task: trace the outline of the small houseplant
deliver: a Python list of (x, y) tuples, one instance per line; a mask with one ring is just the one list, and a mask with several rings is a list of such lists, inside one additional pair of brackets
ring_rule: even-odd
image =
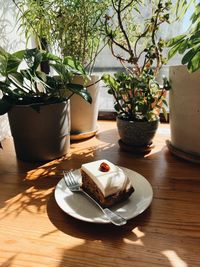
[[(70, 117), (68, 100), (74, 94), (78, 94), (87, 101), (92, 102), (91, 97), (84, 86), (80, 85), (75, 85), (70, 82), (75, 74), (85, 74), (84, 69), (78, 61), (74, 61), (71, 57), (66, 57), (62, 59), (52, 54), (45, 51), (39, 51), (37, 48), (18, 51), (12, 54), (0, 48), (0, 73), (2, 77), (0, 84), (0, 89), (3, 95), (0, 101), (0, 115), (4, 114), (8, 112), (9, 121), (14, 141), (17, 156), (21, 159), (26, 160), (50, 160), (60, 156), (68, 152), (69, 146)], [(43, 73), (40, 69), (40, 63), (48, 61), (50, 66), (56, 71), (55, 75)]]
[(70, 56), (81, 62), (88, 74), (87, 79), (79, 76), (74, 78), (73, 83), (82, 83), (88, 88), (93, 100), (91, 105), (81, 99), (79, 96), (75, 95), (71, 98), (71, 138), (77, 138), (85, 136), (88, 137), (88, 133), (95, 134), (97, 127), (98, 106), (99, 90), (99, 76), (93, 74), (93, 71), (97, 56), (104, 47), (104, 43), (102, 41), (102, 24), (100, 18), (103, 17), (107, 9), (109, 1), (107, 0), (86, 0), (65, 1), (63, 0), (54, 1), (50, 0), (41, 1), (29, 0), (22, 0), (14, 1), (19, 9), (19, 13), (21, 28), (24, 29), (27, 37), (35, 36), (36, 40), (40, 47), (46, 47), (47, 43), (49, 48), (53, 49), (61, 55), (61, 57)]
[[(118, 0), (112, 2), (112, 7), (117, 16), (106, 16), (105, 21), (105, 33), (113, 56), (119, 60), (123, 67), (124, 71), (113, 76), (109, 74), (104, 74), (103, 79), (108, 88), (108, 93), (113, 95), (115, 102), (114, 106), (117, 113), (117, 124), (120, 137), (123, 144), (134, 146), (139, 146), (143, 147), (150, 146), (153, 137), (158, 126), (159, 121), (158, 117), (160, 109), (166, 114), (165, 105), (166, 107), (165, 93), (169, 88), (169, 84), (166, 78), (164, 78), (162, 87), (156, 80), (160, 70), (165, 60), (163, 56), (163, 50), (165, 43), (163, 39), (158, 36), (160, 28), (163, 23), (169, 23), (169, 14), (171, 6), (171, 1), (160, 1), (156, 4), (152, 2), (151, 11), (149, 5), (148, 7), (141, 3), (133, 1), (124, 1)], [(149, 12), (144, 20), (144, 13), (149, 11)]]
[(199, 112), (200, 110), (200, 93), (199, 89), (200, 79), (200, 46), (199, 42), (200, 30), (200, 4), (196, 4), (191, 19), (191, 23), (186, 33), (182, 34), (171, 39), (168, 43), (169, 47), (171, 48), (169, 52), (169, 58), (179, 53), (182, 55), (182, 65), (174, 66), (171, 67), (169, 73), (172, 89), (169, 96), (170, 116), (171, 139), (168, 143), (169, 149), (175, 154), (185, 159), (199, 163), (200, 161), (200, 122)]

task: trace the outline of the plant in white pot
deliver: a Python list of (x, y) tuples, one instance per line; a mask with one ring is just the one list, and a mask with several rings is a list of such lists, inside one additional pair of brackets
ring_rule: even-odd
[[(156, 80), (160, 70), (165, 60), (163, 56), (163, 48), (165, 44), (164, 40), (158, 36), (161, 25), (169, 22), (169, 14), (171, 6), (171, 1), (160, 1), (156, 4), (152, 3), (148, 6), (143, 3), (132, 1), (124, 1), (118, 0), (113, 2), (113, 9), (116, 13), (116, 17), (107, 16), (105, 22), (105, 31), (112, 53), (121, 63), (124, 69), (123, 72), (117, 73), (113, 76), (109, 74), (104, 74), (103, 79), (108, 88), (108, 93), (113, 95), (115, 102), (114, 106), (117, 113), (117, 124), (120, 137), (120, 144), (126, 149), (135, 151), (140, 147), (141, 151), (151, 147), (152, 141), (159, 123), (159, 112), (161, 108), (166, 115), (165, 105), (166, 107), (165, 92), (169, 88), (169, 84), (166, 78), (163, 79), (162, 87)], [(144, 19), (144, 12), (148, 13)]]
[[(45, 161), (60, 157), (69, 151), (70, 137), (70, 124), (69, 101), (70, 97), (74, 94), (78, 94), (87, 101), (91, 103), (91, 98), (86, 89), (81, 85), (75, 85), (71, 83), (73, 75), (80, 74), (84, 75), (84, 70), (80, 63), (69, 57), (62, 59), (52, 54), (45, 51), (40, 51), (36, 48), (23, 50), (12, 53), (7, 52), (1, 48), (0, 51), (0, 76), (1, 74), (0, 89), (3, 95), (0, 101), (0, 116), (8, 112), (9, 121), (14, 142), (17, 157), (23, 160), (34, 161)], [(56, 75), (46, 74), (40, 70), (40, 63), (48, 61), (50, 66), (56, 71)]]
[(200, 4), (197, 4), (191, 17), (191, 24), (187, 32), (171, 39), (168, 44), (171, 48), (169, 52), (169, 58), (178, 53), (182, 55), (182, 65), (170, 67), (169, 76), (172, 89), (170, 91), (169, 105), (170, 109), (170, 119), (171, 139), (168, 143), (168, 146), (171, 152), (180, 157), (195, 162), (200, 163), (200, 90), (200, 44), (199, 40), (200, 34)]
[(88, 74), (87, 78), (80, 75), (74, 77), (73, 82), (86, 86), (93, 100), (91, 105), (82, 100), (79, 96), (75, 95), (71, 98), (71, 138), (76, 139), (87, 137), (91, 134), (94, 135), (97, 129), (98, 104), (99, 92), (99, 77), (93, 73), (93, 70), (97, 55), (98, 55), (104, 46), (102, 42), (102, 25), (100, 19), (106, 12), (109, 0), (99, 0), (101, 1), (91, 0), (86, 1), (84, 0), (67, 1), (61, 0), (56, 1), (48, 0), (42, 1), (28, 0), (20, 0), (15, 1), (20, 11), (20, 19), (21, 25), (25, 30), (27, 36), (35, 35), (41, 47), (45, 44), (40, 42), (45, 40), (48, 45), (60, 53), (62, 57), (67, 56), (71, 56), (80, 61), (85, 68)]

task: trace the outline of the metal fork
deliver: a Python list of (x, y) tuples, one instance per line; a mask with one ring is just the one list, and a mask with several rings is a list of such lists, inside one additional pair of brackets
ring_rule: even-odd
[(65, 182), (67, 187), (73, 192), (79, 192), (83, 193), (99, 207), (106, 216), (109, 221), (115, 225), (120, 226), (121, 226), (127, 223), (126, 219), (107, 208), (104, 208), (86, 192), (81, 188), (79, 182), (76, 180), (72, 171), (63, 171), (64, 176), (64, 180)]

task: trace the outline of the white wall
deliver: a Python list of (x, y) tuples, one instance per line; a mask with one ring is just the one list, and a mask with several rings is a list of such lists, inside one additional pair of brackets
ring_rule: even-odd
[[(19, 25), (16, 25), (16, 16), (17, 12), (16, 8), (14, 4), (11, 0), (0, 0), (0, 46), (9, 51), (16, 51), (20, 49), (24, 49), (25, 47), (25, 39), (23, 35), (19, 33), (17, 29), (18, 29)], [(4, 139), (6, 137), (10, 135), (10, 130), (7, 115), (2, 115), (4, 116), (0, 116), (0, 141)]]

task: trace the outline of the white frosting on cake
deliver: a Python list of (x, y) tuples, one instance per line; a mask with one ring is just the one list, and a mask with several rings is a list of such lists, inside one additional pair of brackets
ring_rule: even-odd
[[(87, 163), (82, 165), (81, 168), (95, 183), (101, 191), (105, 198), (106, 197), (116, 193), (125, 189), (127, 189), (131, 187), (131, 183), (130, 181), (122, 169), (107, 160), (97, 160), (99, 161), (95, 161)], [(109, 165), (110, 169), (108, 172), (104, 172), (100, 171), (100, 166), (103, 162), (107, 163)]]

